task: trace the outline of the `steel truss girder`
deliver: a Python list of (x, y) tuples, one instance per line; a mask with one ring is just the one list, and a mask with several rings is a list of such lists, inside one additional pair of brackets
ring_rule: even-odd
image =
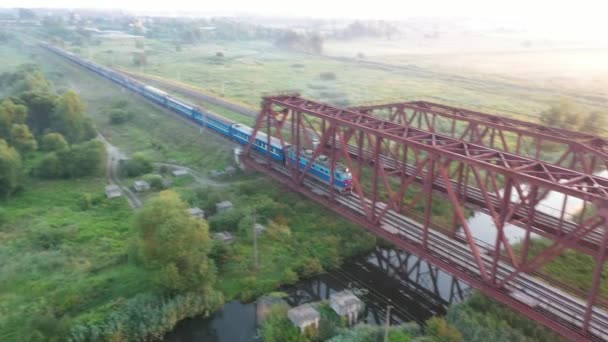
[(477, 165), (483, 168), (520, 179), (523, 183), (539, 185), (589, 202), (608, 203), (608, 179), (601, 177), (560, 167), (537, 160), (527, 158), (423, 130), (401, 125), (364, 114), (305, 99), (295, 95), (265, 96), (264, 101), (268, 103), (315, 116), (346, 128), (352, 128), (401, 144), (406, 144), (437, 156), (457, 160), (469, 165)]
[[(424, 101), (411, 101), (364, 106), (351, 107), (352, 110), (368, 114), (385, 110), (389, 111), (389, 120), (422, 128), (426, 126), (428, 130), (437, 132), (435, 118), (440, 117), (451, 120), (450, 134), (456, 138), (458, 134), (455, 129), (457, 122), (466, 125), (464, 131), (457, 137), (479, 144), (483, 143), (484, 138), (488, 138), (490, 147), (520, 154), (521, 138), (532, 138), (536, 149), (537, 159), (543, 142), (558, 143), (567, 147), (557, 162), (563, 168), (569, 153), (572, 159), (570, 167), (580, 169), (588, 173), (592, 173), (597, 163), (602, 163), (604, 167), (608, 167), (608, 139), (580, 132), (576, 132), (559, 128), (549, 127), (539, 124), (435, 103)], [(506, 131), (517, 135), (517, 143), (515, 147), (509, 147), (505, 138)]]

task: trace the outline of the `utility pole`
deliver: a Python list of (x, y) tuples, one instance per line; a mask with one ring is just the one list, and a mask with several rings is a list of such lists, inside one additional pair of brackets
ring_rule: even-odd
[(256, 213), (254, 209), (253, 214), (253, 223), (252, 227), (253, 231), (253, 236), (254, 252), (253, 250), (254, 256), (253, 254), (254, 260), (254, 267), (257, 271), (259, 265), (258, 264), (258, 254), (257, 237), (257, 233), (255, 228), (256, 226)]
[(390, 323), (390, 316), (391, 304), (387, 305), (387, 311), (386, 316), (385, 327), (384, 342), (388, 342), (389, 333)]

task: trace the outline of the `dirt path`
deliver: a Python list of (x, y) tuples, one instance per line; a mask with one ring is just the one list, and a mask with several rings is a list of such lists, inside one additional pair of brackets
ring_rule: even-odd
[(137, 196), (130, 190), (128, 186), (124, 186), (121, 182), (119, 178), (119, 161), (127, 157), (115, 146), (111, 144), (99, 133), (97, 138), (105, 144), (108, 157), (107, 162), (107, 173), (109, 182), (120, 187), (128, 202), (131, 207), (135, 210), (142, 207), (142, 203), (138, 196)]
[(189, 167), (176, 164), (168, 163), (152, 163), (156, 166), (165, 166), (174, 169), (182, 169), (188, 171), (189, 173), (199, 185), (207, 185), (219, 187), (224, 187), (229, 185), (221, 182), (214, 180), (209, 177), (201, 175), (201, 174)]

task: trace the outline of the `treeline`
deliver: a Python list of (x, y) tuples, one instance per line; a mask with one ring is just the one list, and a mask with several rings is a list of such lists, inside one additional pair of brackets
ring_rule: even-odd
[[(27, 173), (46, 178), (65, 178), (95, 175), (101, 171), (106, 157), (103, 144), (93, 139), (96, 135), (92, 122), (85, 114), (86, 107), (77, 94), (71, 90), (61, 94), (55, 93), (51, 84), (35, 65), (23, 65), (15, 73), (5, 73), (0, 75), (0, 88), (7, 89), (10, 95), (0, 101), (0, 195), (7, 198), (22, 187)], [(39, 161), (26, 169), (24, 160), (35, 159)], [(35, 154), (41, 154), (43, 158), (34, 158)]]
[(317, 33), (298, 33), (294, 31), (286, 31), (279, 36), (275, 41), (275, 46), (293, 51), (309, 53), (319, 54), (323, 52), (323, 38)]

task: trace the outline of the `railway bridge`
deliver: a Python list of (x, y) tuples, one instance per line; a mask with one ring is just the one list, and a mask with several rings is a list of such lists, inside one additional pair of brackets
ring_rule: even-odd
[[(333, 106), (304, 98), (297, 94), (265, 96), (253, 130), (278, 138), (283, 146), (293, 145), (297, 155), (308, 149), (312, 160), (325, 157), (331, 164), (330, 176), (340, 163), (346, 165), (353, 175), (353, 194), (340, 194), (332, 190), (334, 180), (332, 175), (329, 186), (311, 181), (305, 176), (307, 169), (273, 163), (270, 158), (254, 154), (249, 145), (245, 152), (245, 163), (252, 168), (266, 173), (297, 191), (364, 226), (377, 235), (428, 260), (436, 266), (458, 277), (484, 293), (502, 302), (571, 339), (607, 339), (608, 313), (599, 292), (606, 257), (608, 206), (608, 179), (593, 174), (593, 168), (606, 161), (600, 138), (568, 140), (561, 136), (538, 133), (546, 141), (560, 139), (563, 144), (576, 143), (578, 147), (569, 150), (553, 162), (541, 160), (541, 147), (531, 156), (509, 149), (506, 138), (502, 147), (493, 146), (478, 135), (472, 141), (464, 135), (436, 133), (429, 124), (425, 129), (412, 124), (381, 119), (371, 114), (368, 108), (352, 110)], [(595, 261), (592, 287), (588, 293), (573, 294), (560, 282), (538, 271), (568, 249), (575, 249), (592, 257)], [(477, 189), (477, 205), (482, 207), (491, 215), (494, 225), (486, 228), (497, 231), (494, 244), (480, 244), (469, 227), (463, 197), (463, 188)], [(562, 194), (565, 201), (575, 199), (584, 203), (586, 213), (575, 219), (562, 215), (547, 221), (538, 221), (540, 200), (550, 192)], [(518, 246), (512, 246), (505, 233), (506, 225), (515, 217), (526, 236)], [(462, 233), (458, 236), (453, 234), (453, 227), (444, 227), (433, 220), (437, 210), (453, 211), (455, 224)], [(434, 189), (439, 183), (449, 205), (437, 200)], [(536, 244), (533, 235), (538, 232), (551, 242), (547, 246)], [(413, 207), (423, 212), (415, 221), (408, 213)], [(320, 140), (317, 144), (310, 143), (310, 132)], [(520, 137), (529, 132), (519, 128)]]

